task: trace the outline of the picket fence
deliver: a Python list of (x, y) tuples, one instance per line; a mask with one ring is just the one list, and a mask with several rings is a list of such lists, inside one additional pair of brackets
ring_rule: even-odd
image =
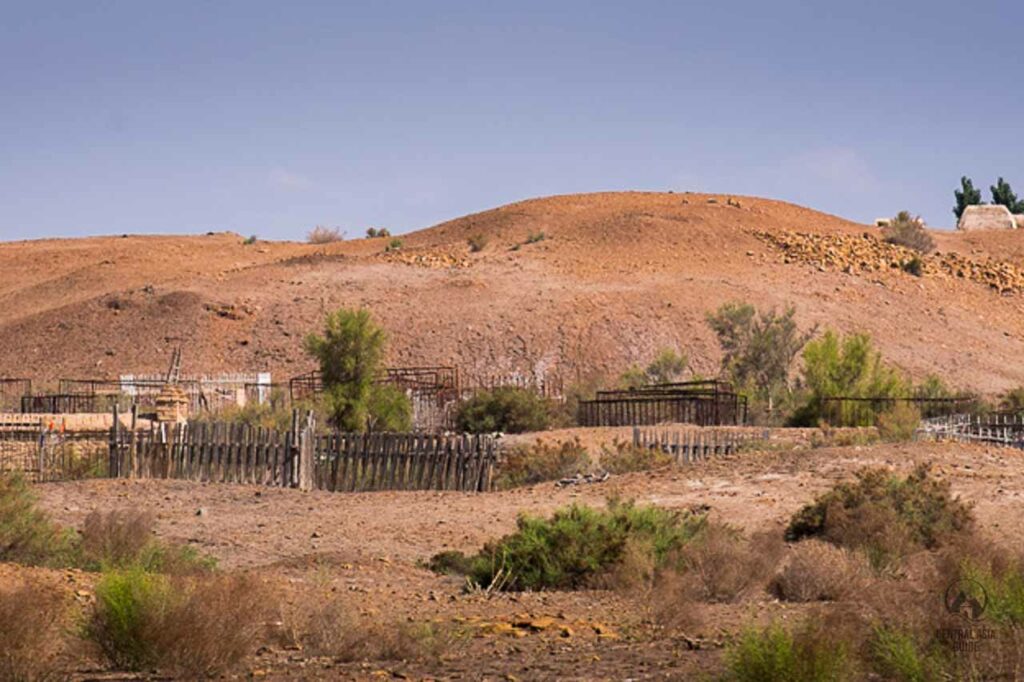
[(728, 430), (694, 429), (682, 431), (672, 431), (634, 427), (633, 432), (633, 445), (637, 447), (656, 448), (672, 456), (677, 463), (690, 463), (710, 459), (711, 457), (734, 454), (748, 443), (768, 441), (770, 434), (768, 430), (758, 431), (734, 431)]
[(285, 432), (233, 423), (160, 424), (147, 430), (114, 428), (111, 435), (109, 471), (112, 477), (139, 478), (163, 478), (220, 483), (240, 483), (332, 491), (433, 490), (484, 491), (490, 490), (498, 451), (492, 436), (462, 435), (318, 433), (311, 419), (293, 421), (293, 428)]

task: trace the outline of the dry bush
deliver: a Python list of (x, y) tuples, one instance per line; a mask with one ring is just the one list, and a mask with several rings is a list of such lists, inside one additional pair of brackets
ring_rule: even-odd
[(727, 602), (736, 600), (753, 589), (762, 589), (782, 554), (783, 544), (776, 533), (763, 533), (746, 540), (740, 531), (726, 524), (714, 522), (708, 524), (694, 539), (679, 550), (678, 560), (669, 563), (689, 575), (694, 598), (704, 601), (713, 602)]
[(779, 599), (796, 602), (825, 601), (840, 601), (857, 594), (870, 578), (870, 568), (863, 557), (850, 551), (822, 541), (810, 540), (796, 545), (782, 567), (771, 581), (770, 589)]
[(920, 466), (905, 478), (900, 478), (885, 469), (869, 469), (858, 472), (855, 481), (841, 483), (795, 513), (786, 531), (786, 540), (793, 541), (816, 537), (846, 548), (862, 550), (866, 553), (873, 567), (880, 570), (896, 568), (905, 556), (922, 549), (936, 549), (974, 530), (974, 517), (970, 506), (952, 495), (948, 482), (934, 479), (926, 466)]
[(565, 478), (588, 471), (591, 463), (586, 450), (578, 438), (571, 441), (565, 441), (558, 444), (553, 444), (540, 440), (529, 446), (518, 446), (510, 449), (499, 462), (495, 475), (495, 487), (499, 489), (507, 489)]
[(305, 618), (296, 637), (305, 651), (315, 656), (328, 657), (340, 662), (431, 659), (436, 661), (451, 645), (451, 635), (430, 624), (398, 623), (387, 623), (354, 615), (350, 605), (341, 597), (334, 597), (323, 602)]
[(153, 539), (155, 520), (153, 513), (135, 510), (123, 509), (107, 512), (93, 511), (85, 519), (81, 533), (81, 550), (83, 562), (89, 566), (125, 566), (134, 562)]
[(639, 471), (645, 471), (666, 466), (673, 464), (673, 458), (658, 448), (650, 448), (636, 445), (615, 439), (611, 446), (603, 445), (600, 457), (600, 465), (602, 469), (612, 474), (621, 474)]
[(913, 217), (908, 211), (902, 211), (895, 217), (887, 227), (883, 228), (882, 233), (886, 242), (906, 247), (923, 254), (931, 252), (935, 247), (934, 241), (924, 228), (923, 222), (920, 217)]
[(248, 576), (209, 576), (198, 579), (173, 579), (134, 568), (127, 571), (106, 574), (96, 589), (96, 606), (86, 632), (113, 666), (133, 670), (154, 668), (194, 679), (214, 675), (228, 670), (254, 651), (265, 630), (271, 607), (262, 586)]
[(897, 402), (889, 409), (878, 416), (877, 421), (877, 427), (879, 435), (884, 441), (893, 442), (907, 442), (912, 441), (921, 421), (921, 413), (914, 405), (904, 402)]
[(67, 603), (58, 591), (42, 584), (26, 584), (16, 588), (0, 591), (0, 679), (13, 682), (35, 682), (60, 679), (65, 645), (64, 630)]
[(344, 233), (338, 228), (334, 228), (318, 225), (307, 233), (307, 242), (313, 244), (324, 244), (343, 241), (344, 237)]

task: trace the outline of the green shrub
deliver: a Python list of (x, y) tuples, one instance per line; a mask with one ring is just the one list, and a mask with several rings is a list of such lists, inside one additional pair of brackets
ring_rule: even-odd
[(909, 259), (902, 262), (900, 267), (903, 271), (916, 277), (921, 277), (923, 274), (923, 262), (921, 258), (915, 255)]
[(688, 542), (704, 525), (706, 517), (651, 506), (641, 507), (612, 500), (605, 511), (575, 504), (557, 511), (548, 519), (522, 515), (518, 519), (516, 532), (484, 546), (479, 554), (463, 560), (449, 553), (444, 560), (444, 566), (463, 570), (468, 567), (467, 577), (480, 586), (507, 590), (576, 589), (587, 585), (596, 578), (609, 572), (622, 558), (627, 543), (642, 543), (653, 556), (656, 564), (664, 561), (668, 554)]
[(374, 228), (372, 227), (367, 229), (366, 234), (367, 238), (387, 238), (391, 236), (390, 231), (386, 228)]
[(936, 651), (922, 651), (912, 635), (893, 628), (881, 626), (875, 628), (870, 643), (870, 652), (871, 666), (883, 679), (904, 682), (927, 682), (943, 678), (944, 662)]
[(634, 365), (630, 367), (621, 375), (619, 382), (622, 388), (637, 388), (657, 384), (669, 383), (678, 380), (688, 367), (688, 357), (683, 353), (678, 353), (671, 349), (667, 348), (659, 351), (653, 360), (644, 368)]
[(808, 631), (795, 636), (778, 625), (772, 625), (763, 629), (746, 629), (726, 651), (727, 672), (726, 679), (738, 682), (838, 682), (855, 679), (848, 650), (844, 644), (832, 642), (816, 633)]
[(877, 419), (877, 429), (882, 440), (893, 442), (908, 442), (912, 440), (920, 424), (921, 418), (921, 413), (913, 404), (905, 402), (896, 402), (886, 411), (880, 414)]
[(500, 387), (478, 392), (459, 406), (455, 419), (457, 430), (473, 433), (520, 433), (547, 429), (551, 418), (549, 401), (533, 391), (516, 387)]
[(138, 671), (153, 669), (168, 671), (190, 680), (215, 675), (229, 669), (252, 651), (258, 638), (262, 634), (269, 607), (260, 586), (246, 576), (212, 576), (197, 580), (176, 580), (135, 567), (128, 570), (106, 573), (96, 588), (96, 604), (85, 632), (112, 665), (118, 668)]
[(910, 386), (898, 371), (884, 363), (880, 354), (874, 348), (870, 335), (858, 334), (841, 337), (829, 329), (823, 336), (808, 343), (803, 351), (804, 367), (804, 381), (810, 393), (808, 402), (792, 419), (795, 426), (816, 426), (823, 420), (834, 426), (872, 426), (876, 420), (875, 412), (870, 403), (844, 404), (840, 410), (827, 411), (825, 399), (835, 397), (860, 398), (900, 398), (908, 396)]
[(71, 560), (74, 549), (72, 535), (53, 523), (46, 513), (37, 508), (36, 499), (24, 478), (19, 474), (0, 475), (0, 561), (34, 565), (65, 565)]
[(251, 235), (242, 241), (243, 245), (253, 245), (258, 241), (258, 237), (255, 235)]
[(532, 244), (540, 242), (546, 239), (546, 234), (542, 231), (534, 233), (530, 233), (527, 237), (526, 244)]
[(160, 659), (164, 621), (167, 615), (177, 604), (178, 596), (166, 576), (150, 573), (138, 567), (126, 571), (111, 573), (105, 576), (96, 587), (96, 610), (87, 634), (99, 647), (108, 660), (117, 667), (132, 670), (141, 670), (155, 665)]
[(645, 471), (670, 465), (674, 461), (671, 455), (664, 452), (659, 448), (654, 448), (639, 446), (629, 442), (620, 441), (615, 439), (611, 446), (603, 445), (600, 457), (600, 468), (612, 474), (621, 474), (640, 471)]
[(883, 469), (864, 470), (858, 473), (855, 481), (841, 483), (798, 511), (792, 518), (786, 531), (786, 540), (793, 541), (816, 537), (837, 545), (866, 552), (871, 564), (877, 569), (885, 568), (914, 550), (936, 548), (973, 528), (973, 516), (970, 506), (951, 495), (948, 482), (936, 480), (929, 475), (927, 467), (920, 466), (902, 480)]
[(560, 479), (586, 472), (590, 467), (590, 457), (578, 438), (573, 441), (567, 441), (554, 445), (540, 440), (531, 445), (514, 447), (507, 452), (499, 463), (495, 475), (495, 486), (499, 489), (507, 489)]
[(1003, 625), (1024, 626), (1024, 572), (1018, 561), (995, 569), (991, 566), (983, 566), (976, 562), (967, 561), (962, 568), (963, 577), (974, 581), (981, 585), (988, 597), (988, 601), (984, 614), (986, 618)]
[(385, 252), (392, 252), (400, 250), (403, 246), (403, 240), (399, 238), (391, 238), (387, 244), (385, 248)]

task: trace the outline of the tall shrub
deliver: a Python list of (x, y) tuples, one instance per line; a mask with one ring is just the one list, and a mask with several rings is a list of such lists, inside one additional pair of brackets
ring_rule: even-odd
[(381, 371), (387, 339), (386, 334), (371, 318), (369, 311), (341, 309), (326, 317), (323, 336), (312, 334), (305, 339), (305, 349), (319, 362), (324, 388), (324, 401), (332, 422), (338, 429), (361, 432), (371, 428), (379, 430), (402, 430), (407, 428), (411, 411), (404, 394), (399, 395), (392, 386), (375, 382)]

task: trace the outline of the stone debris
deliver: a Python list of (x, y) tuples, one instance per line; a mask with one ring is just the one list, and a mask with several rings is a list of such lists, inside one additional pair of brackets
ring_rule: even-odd
[(422, 267), (430, 269), (441, 269), (464, 268), (470, 267), (471, 263), (469, 258), (448, 253), (438, 252), (432, 252), (418, 253), (399, 251), (381, 253), (380, 258), (386, 262), (403, 264), (416, 267)]
[(565, 487), (574, 485), (602, 483), (606, 481), (610, 478), (611, 474), (607, 472), (603, 472), (597, 474), (593, 473), (583, 474), (576, 474), (575, 476), (561, 479), (556, 482), (556, 487)]
[(920, 254), (908, 248), (886, 242), (869, 232), (861, 235), (833, 234), (818, 234), (787, 232), (778, 233), (754, 231), (755, 236), (783, 253), (783, 263), (806, 263), (822, 271), (838, 271), (853, 274), (869, 274), (902, 269), (915, 257), (921, 260), (921, 277), (941, 279), (963, 279), (983, 284), (1002, 294), (1024, 293), (1024, 272), (1012, 264), (990, 258), (983, 261), (970, 258), (957, 253), (944, 253)]

